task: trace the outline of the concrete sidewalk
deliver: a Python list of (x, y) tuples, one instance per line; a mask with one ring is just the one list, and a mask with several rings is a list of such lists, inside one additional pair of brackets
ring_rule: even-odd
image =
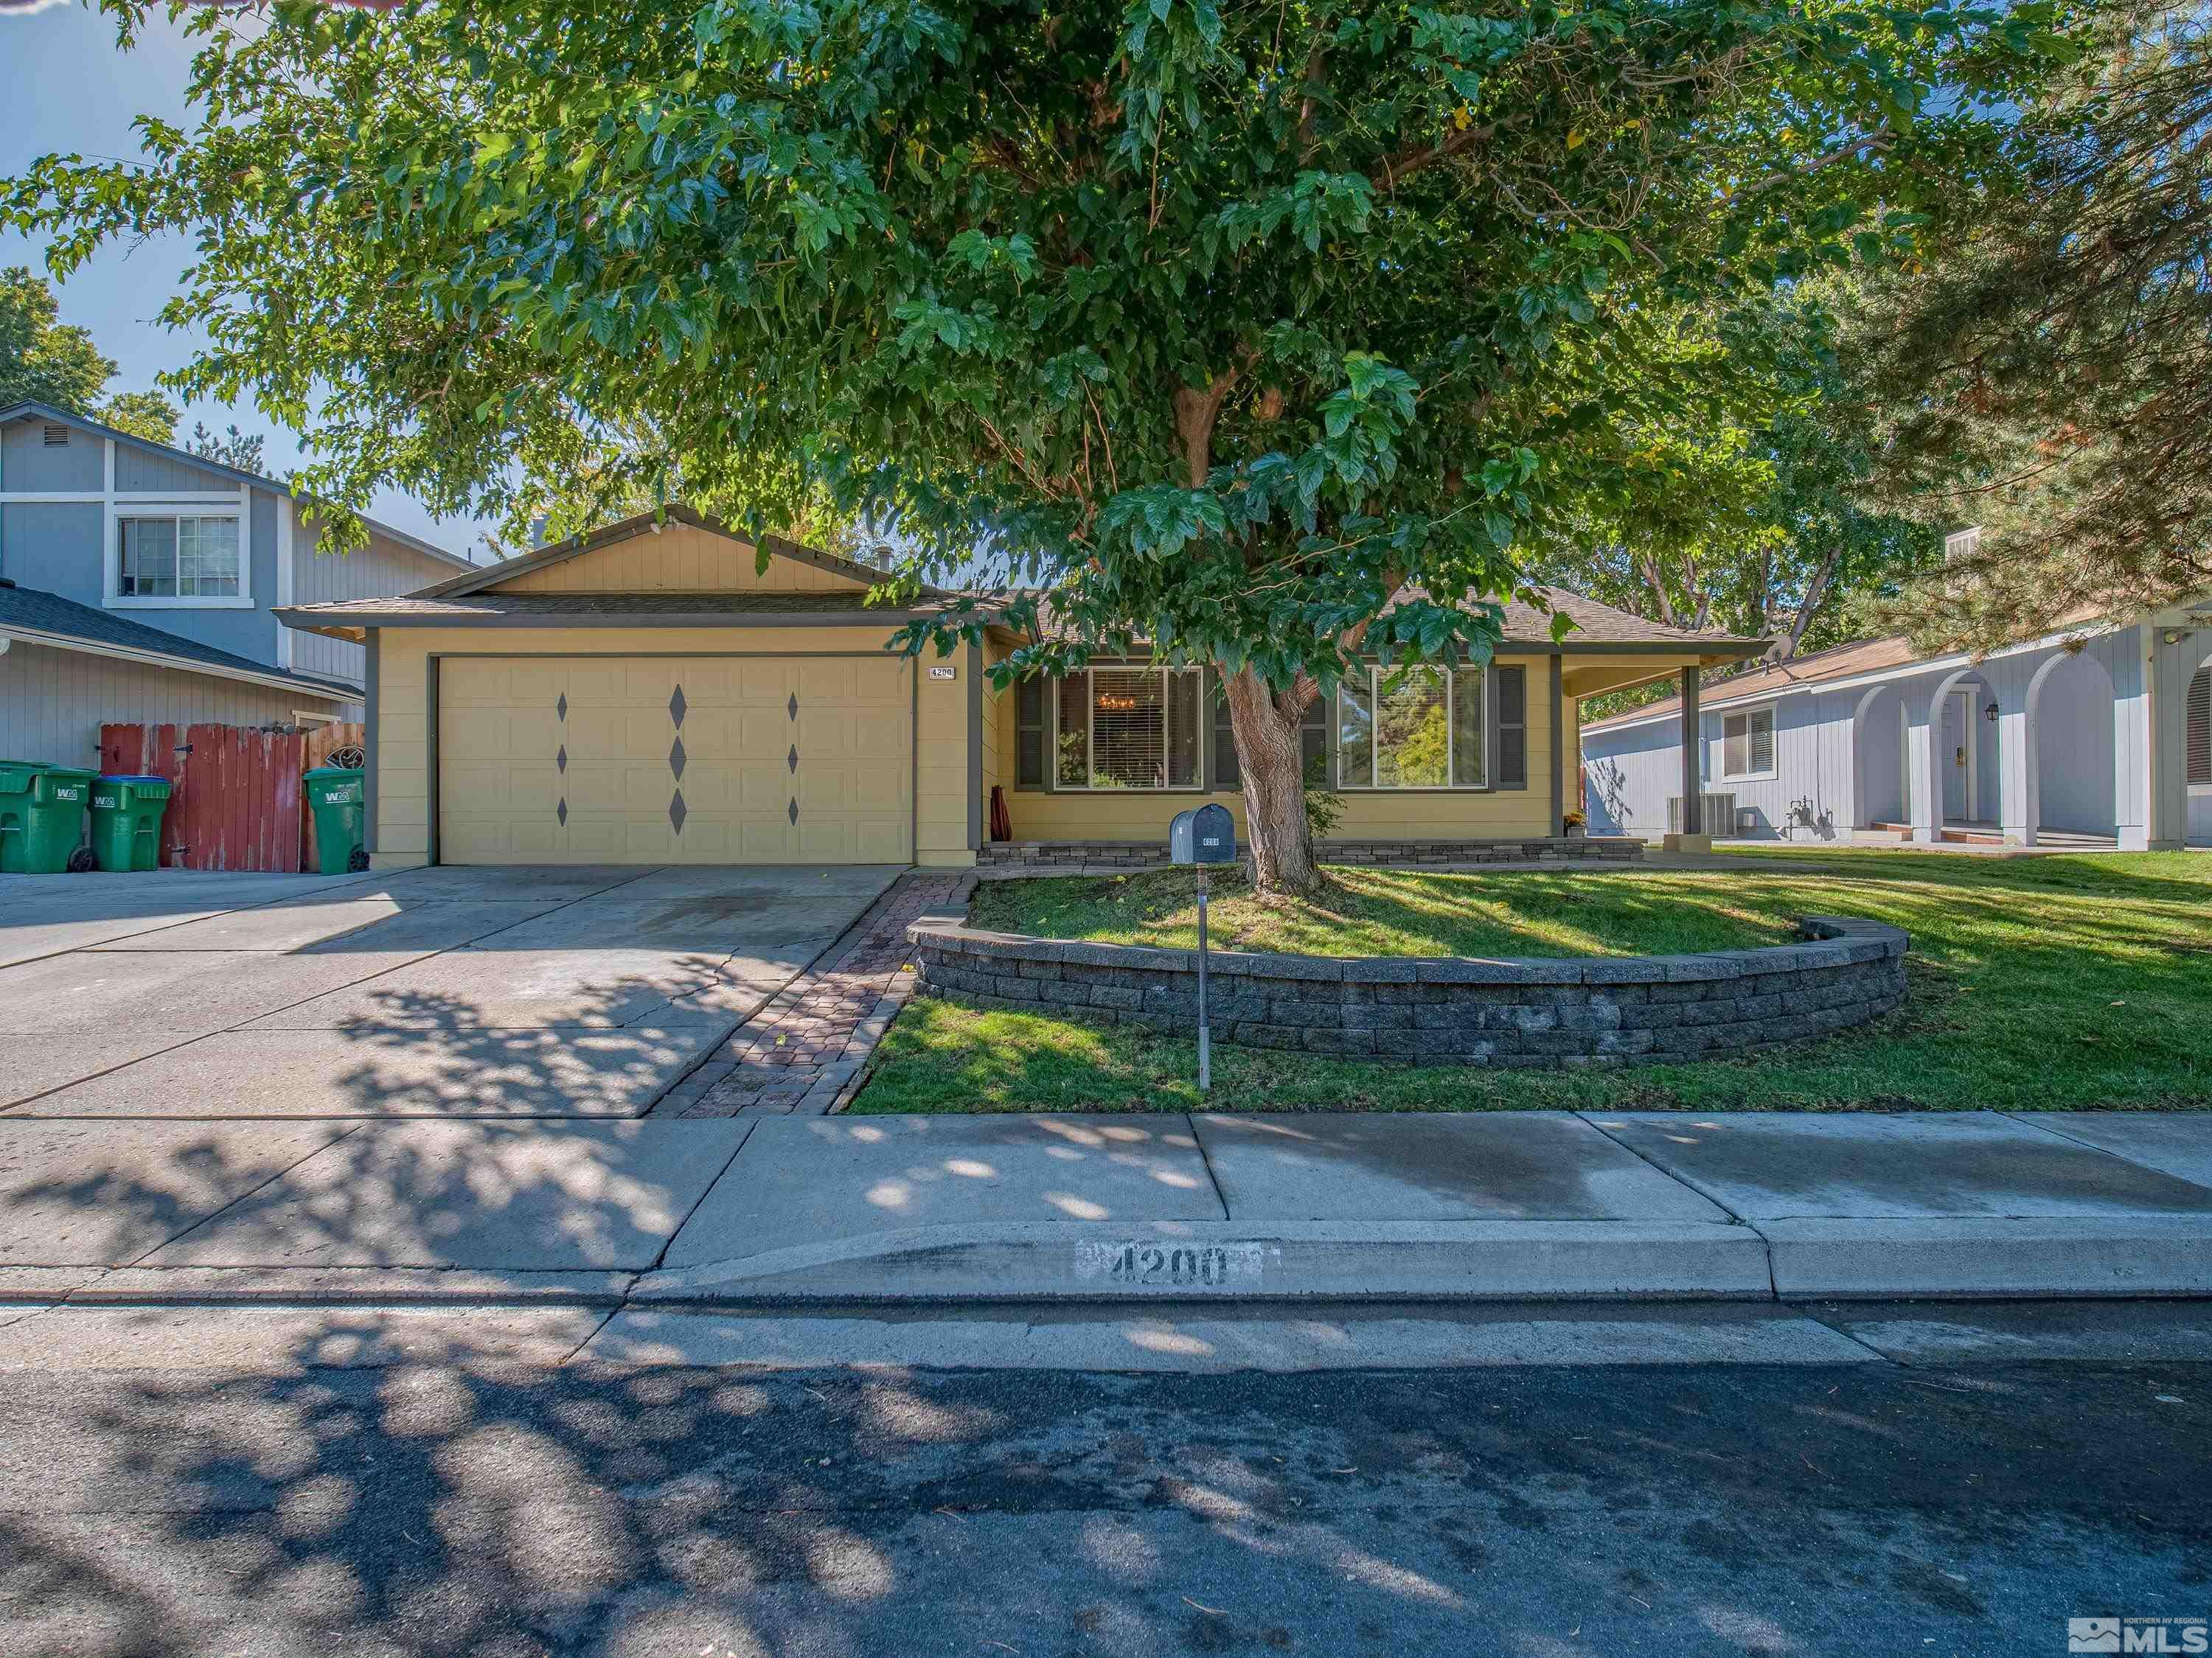
[(0, 1122), (0, 1304), (220, 1303), (708, 1307), (1096, 1302), (1174, 1303), (2212, 1296), (2212, 1114), (1523, 1114), (1397, 1115), (997, 1115), (561, 1123), (73, 1121)]

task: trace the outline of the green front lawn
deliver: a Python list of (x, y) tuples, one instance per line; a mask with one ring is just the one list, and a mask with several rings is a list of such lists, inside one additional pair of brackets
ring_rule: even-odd
[[(2185, 853), (1994, 859), (1970, 855), (1795, 848), (1747, 856), (1741, 872), (1443, 874), (1339, 869), (1337, 890), (1322, 905), (1266, 906), (1218, 877), (1212, 935), (1222, 947), (1353, 954), (1537, 955), (1706, 950), (1784, 939), (1790, 917), (1811, 913), (1862, 915), (1905, 926), (1913, 938), (1908, 1006), (1887, 1020), (1824, 1042), (1737, 1060), (1559, 1073), (1395, 1067), (1215, 1046), (1213, 1092), (1201, 1102), (1194, 1085), (1194, 1041), (916, 999), (887, 1033), (875, 1073), (854, 1111), (1255, 1109), (2212, 1108), (2212, 855)], [(1116, 942), (1186, 944), (1195, 941), (1189, 872), (985, 884), (972, 914), (976, 926)]]

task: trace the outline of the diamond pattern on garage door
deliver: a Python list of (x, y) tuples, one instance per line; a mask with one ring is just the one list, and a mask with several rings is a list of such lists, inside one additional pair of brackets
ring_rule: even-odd
[(912, 707), (908, 665), (892, 658), (446, 659), (441, 667), (440, 738), (441, 856), (453, 862), (905, 862), (912, 856)]

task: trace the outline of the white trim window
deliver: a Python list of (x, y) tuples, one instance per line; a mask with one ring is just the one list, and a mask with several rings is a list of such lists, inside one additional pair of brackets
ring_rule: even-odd
[(1198, 670), (1096, 668), (1067, 675), (1058, 682), (1054, 786), (1058, 790), (1197, 790), (1201, 787), (1200, 738), (1203, 677)]
[(1769, 704), (1748, 708), (1725, 710), (1722, 720), (1722, 777), (1724, 781), (1757, 780), (1776, 776), (1775, 707)]
[(1460, 671), (1419, 665), (1402, 671), (1370, 667), (1363, 679), (1354, 675), (1340, 682), (1336, 703), (1337, 787), (1358, 790), (1480, 788), (1486, 786), (1486, 672), (1480, 669)]
[(112, 541), (115, 574), (111, 599), (117, 604), (182, 608), (203, 605), (239, 606), (251, 604), (243, 515), (239, 512), (186, 511), (172, 508), (143, 509), (119, 506), (112, 517)]

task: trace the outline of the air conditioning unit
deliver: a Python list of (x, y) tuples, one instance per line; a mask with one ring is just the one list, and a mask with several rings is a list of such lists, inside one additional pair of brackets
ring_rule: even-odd
[[(1707, 791), (1700, 793), (1702, 833), (1728, 836), (1735, 826), (1735, 796), (1733, 792), (1723, 793)], [(1668, 833), (1683, 834), (1683, 797), (1669, 796), (1668, 802)]]

